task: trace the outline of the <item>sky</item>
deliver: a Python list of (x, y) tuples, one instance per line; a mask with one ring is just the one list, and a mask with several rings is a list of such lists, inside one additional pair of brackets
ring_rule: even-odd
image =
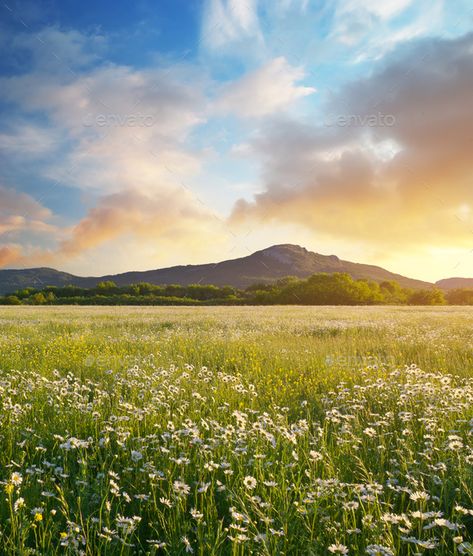
[(52, 267), (81, 275), (98, 275), (236, 258), (278, 243), (299, 244), (313, 251), (357, 262), (376, 264), (395, 272), (430, 281), (453, 276), (473, 277), (473, 6), (470, 0), (112, 0), (90, 2), (5, 0), (0, 11), (0, 268)]

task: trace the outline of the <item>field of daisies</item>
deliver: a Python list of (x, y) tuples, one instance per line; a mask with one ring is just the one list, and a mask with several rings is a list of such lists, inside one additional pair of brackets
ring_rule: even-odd
[(0, 555), (247, 555), (442, 555), (473, 554), (473, 314), (468, 308), (350, 307), (210, 307), (206, 308), (6, 307), (0, 310)]

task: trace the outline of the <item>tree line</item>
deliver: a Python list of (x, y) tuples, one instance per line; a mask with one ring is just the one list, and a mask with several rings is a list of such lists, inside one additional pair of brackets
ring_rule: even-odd
[(395, 281), (385, 281), (380, 283), (366, 279), (355, 279), (346, 273), (317, 273), (306, 279), (287, 277), (270, 284), (255, 284), (243, 289), (226, 286), (204, 285), (198, 284), (186, 285), (155, 285), (147, 283), (139, 283), (126, 286), (119, 286), (112, 281), (100, 282), (97, 286), (90, 288), (83, 288), (72, 285), (59, 287), (49, 286), (42, 289), (30, 288), (21, 289), (0, 298), (0, 304), (5, 305), (196, 305), (398, 305), (473, 305), (473, 289), (457, 289), (445, 293), (437, 288), (414, 290), (403, 287)]

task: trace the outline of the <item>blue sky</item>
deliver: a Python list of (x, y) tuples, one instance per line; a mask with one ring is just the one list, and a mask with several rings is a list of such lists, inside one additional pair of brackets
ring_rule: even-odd
[(96, 274), (232, 258), (277, 243), (299, 243), (314, 251), (380, 265), (411, 276), (432, 280), (452, 275), (473, 275), (472, 228), (471, 121), (473, 6), (466, 0), (328, 0), (166, 0), (131, 2), (8, 1), (1, 7), (0, 36), (0, 264), (5, 267), (51, 266), (80, 274)]

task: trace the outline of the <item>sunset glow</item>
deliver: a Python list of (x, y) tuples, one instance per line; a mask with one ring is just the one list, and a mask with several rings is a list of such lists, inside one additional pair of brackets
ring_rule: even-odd
[(2, 7), (1, 103), (0, 264), (4, 269), (48, 266), (82, 275), (113, 273), (235, 258), (276, 243), (291, 243), (349, 260), (380, 265), (394, 272), (430, 281), (451, 276), (473, 276), (472, 164), (473, 12), (468, 0), (400, 1), (215, 0), (180, 2), (102, 3), (100, 8), (87, 10), (60, 3), (10, 2)]

